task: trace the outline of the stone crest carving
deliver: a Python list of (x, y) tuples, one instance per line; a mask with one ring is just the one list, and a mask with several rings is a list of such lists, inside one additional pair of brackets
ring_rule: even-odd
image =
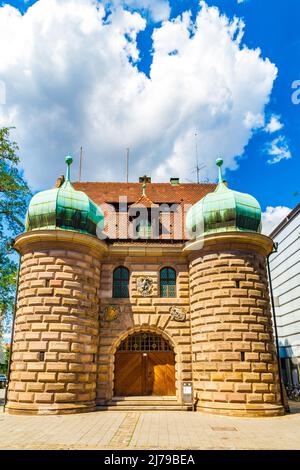
[(105, 307), (104, 312), (104, 320), (109, 322), (113, 321), (117, 319), (120, 313), (120, 307), (116, 305), (109, 305)]
[(150, 277), (146, 277), (142, 276), (137, 278), (137, 287), (138, 293), (139, 293), (143, 296), (147, 296), (151, 294), (152, 293), (153, 285), (153, 281)]
[(184, 308), (182, 307), (172, 306), (170, 309), (170, 311), (171, 319), (175, 321), (182, 322), (186, 320), (186, 312)]

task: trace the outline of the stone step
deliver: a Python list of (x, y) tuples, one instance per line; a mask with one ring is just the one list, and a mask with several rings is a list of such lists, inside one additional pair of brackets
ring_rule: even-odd
[(106, 403), (101, 403), (100, 405), (104, 406), (106, 405), (122, 407), (125, 406), (163, 406), (167, 407), (174, 406), (182, 406), (182, 404), (175, 402), (170, 402), (150, 401), (146, 401), (140, 402), (142, 401), (137, 401), (131, 400), (133, 401), (118, 402), (114, 401), (110, 401), (105, 404)]
[(110, 402), (106, 405), (99, 405), (95, 408), (98, 410), (115, 411), (173, 411), (192, 411), (192, 405), (171, 405), (167, 406), (165, 405), (161, 405), (147, 404), (149, 405), (141, 404), (130, 404), (126, 403), (121, 406), (118, 406)]
[(192, 409), (192, 406), (190, 405), (178, 403), (177, 398), (172, 396), (167, 396), (163, 397), (159, 396), (144, 396), (136, 397), (130, 396), (132, 397), (113, 397), (110, 401), (106, 402), (99, 403), (97, 407), (98, 410), (106, 410), (129, 411), (136, 410), (134, 411), (168, 410), (172, 411), (177, 410), (182, 410), (187, 411)]
[(149, 395), (151, 396), (134, 396), (118, 397), (114, 397), (110, 400), (113, 402), (120, 402), (135, 401), (143, 402), (147, 401), (156, 402), (166, 402), (177, 403), (177, 397), (175, 396), (155, 396)]

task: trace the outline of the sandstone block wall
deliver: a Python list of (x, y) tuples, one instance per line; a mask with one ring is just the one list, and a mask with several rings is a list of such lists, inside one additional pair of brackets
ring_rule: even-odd
[[(193, 381), (197, 408), (204, 411), (247, 416), (269, 416), (283, 414), (270, 308), (265, 255), (266, 248), (260, 248), (260, 239), (269, 246), (271, 240), (258, 234), (250, 236), (249, 241), (254, 247), (239, 249), (233, 240), (219, 243), (212, 238), (209, 246), (197, 251), (182, 250), (183, 247), (155, 248), (116, 246), (107, 247), (104, 243), (92, 237), (65, 231), (46, 231), (36, 234), (32, 232), (19, 237), (17, 249), (22, 253), (8, 399), (6, 410), (11, 413), (68, 413), (93, 410), (96, 403), (101, 404), (111, 399), (114, 393), (114, 358), (121, 341), (134, 332), (143, 331), (161, 334), (174, 349), (176, 368), (176, 391), (178, 402), (182, 402), (182, 382)], [(113, 272), (117, 266), (125, 266), (130, 270), (129, 299), (112, 298)], [(175, 268), (177, 275), (177, 295), (173, 298), (160, 298), (160, 269), (167, 266)], [(137, 291), (138, 276), (149, 276), (153, 281), (153, 291), (146, 297)], [(183, 307), (186, 312), (186, 321), (178, 322), (171, 318), (170, 311), (171, 306)], [(121, 309), (118, 318), (112, 321), (105, 319), (105, 308), (109, 305), (116, 305)]]
[(190, 266), (191, 325), (194, 366), (194, 387), (199, 410), (229, 414), (254, 416), (282, 414), (279, 380), (273, 334), (265, 257), (257, 253), (229, 250), (224, 247), (221, 251), (202, 252), (202, 255), (194, 254)]
[[(137, 331), (150, 331), (164, 336), (174, 348), (176, 365), (176, 378), (177, 399), (181, 401), (181, 385), (183, 381), (191, 381), (192, 376), (191, 363), (191, 347), (189, 301), (189, 280), (188, 265), (185, 258), (181, 256), (147, 256), (142, 258), (131, 256), (111, 256), (103, 261), (101, 272), (101, 286), (100, 295), (101, 299), (100, 328), (101, 332), (99, 345), (98, 358), (97, 402), (101, 404), (113, 396), (114, 378), (114, 355), (118, 346), (127, 335)], [(113, 270), (121, 264), (130, 270), (130, 297), (126, 299), (120, 299), (112, 298)], [(177, 296), (173, 298), (160, 298), (159, 273), (160, 269), (166, 266), (173, 267), (177, 273)], [(138, 276), (150, 276), (153, 280), (153, 290), (150, 296), (144, 297), (137, 291), (137, 280)], [(121, 313), (118, 319), (112, 322), (105, 321), (104, 314), (105, 306), (113, 304), (121, 308)], [(171, 319), (170, 309), (173, 305), (185, 308), (187, 314), (185, 322), (178, 322)]]
[(10, 378), (6, 410), (10, 412), (34, 413), (69, 412), (84, 411), (95, 407), (96, 385), (96, 358), (99, 334), (98, 318), (99, 302), (98, 292), (100, 276), (100, 261), (86, 247), (67, 244), (59, 248), (57, 242), (54, 247), (40, 246), (36, 245), (26, 250), (21, 259), (20, 276)]

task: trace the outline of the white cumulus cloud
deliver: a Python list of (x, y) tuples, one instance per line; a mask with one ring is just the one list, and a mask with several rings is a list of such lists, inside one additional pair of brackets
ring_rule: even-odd
[(264, 115), (263, 115), (260, 113), (255, 115), (251, 112), (248, 112), (245, 117), (244, 122), (245, 127), (249, 129), (258, 129), (264, 126), (265, 122)]
[(274, 115), (272, 115), (270, 120), (266, 126), (265, 129), (265, 131), (269, 133), (273, 133), (278, 131), (282, 129), (284, 126), (280, 121), (280, 116)]
[(270, 206), (268, 206), (265, 211), (262, 215), (262, 233), (267, 234), (265, 235), (270, 235), (272, 232), (283, 220), (291, 211), (291, 209), (287, 207), (281, 206), (274, 207)]
[(279, 137), (273, 140), (267, 147), (267, 153), (272, 157), (270, 158), (266, 161), (270, 164), (275, 164), (281, 162), (279, 161), (286, 160), (292, 158), (292, 154), (291, 153), (286, 139), (285, 136), (279, 136)]
[[(231, 21), (214, 7), (208, 7), (204, 1), (194, 23), (188, 12), (172, 21), (166, 20), (153, 31), (153, 59), (149, 78), (137, 68), (140, 52), (137, 46), (137, 36), (146, 26), (146, 20), (137, 12), (128, 11), (119, 3), (108, 18), (102, 4), (93, 0), (38, 0), (24, 15), (8, 4), (0, 8), (0, 78), (6, 86), (6, 104), (0, 107), (0, 125), (17, 126), (13, 136), (18, 141), (26, 176), (34, 188), (49, 187), (64, 168), (63, 158), (65, 154), (75, 152), (74, 179), (78, 176), (78, 148), (84, 147), (83, 180), (125, 180), (125, 148), (131, 146), (130, 181), (147, 172), (157, 180), (167, 180), (171, 176), (193, 179), (192, 169), (195, 165), (195, 131), (198, 136), (199, 159), (206, 165), (206, 176), (216, 177), (215, 158), (222, 154), (227, 168), (236, 169), (236, 157), (242, 154), (254, 130), (263, 125), (265, 107), (268, 102), (277, 72), (275, 65), (261, 56), (261, 51), (247, 48), (243, 41), (244, 23), (236, 19)], [(161, 18), (169, 15), (166, 9)], [(144, 0), (145, 9), (149, 2)]]
[(171, 10), (169, 2), (165, 0), (123, 0), (123, 4), (133, 8), (136, 8), (140, 10), (148, 11), (155, 22), (159, 22), (168, 19), (170, 15)]

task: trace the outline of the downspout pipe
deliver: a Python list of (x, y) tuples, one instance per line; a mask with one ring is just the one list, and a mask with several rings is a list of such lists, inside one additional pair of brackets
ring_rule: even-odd
[(4, 405), (3, 409), (5, 412), (5, 408), (7, 403), (7, 397), (8, 389), (10, 378), (11, 371), (12, 351), (15, 329), (15, 323), (17, 306), (17, 302), (19, 286), (19, 279), (20, 273), (21, 259), (19, 259), (18, 269), (17, 273), (16, 286), (15, 299), (13, 313), (12, 331), (11, 336), (9, 355), (8, 364), (7, 381), (5, 390), (4, 401)]
[(290, 409), (284, 394), (283, 386), (282, 371), (280, 359), (280, 353), (278, 336), (278, 332), (275, 311), (275, 307), (274, 300), (272, 283), (270, 266), (269, 259), (270, 256), (278, 251), (278, 243), (274, 242), (272, 251), (267, 257), (267, 266), (269, 282), (270, 295), (271, 301), (273, 320), (275, 336), (275, 341), (277, 352), (277, 359), (280, 387), (281, 401), (284, 408), (287, 413), (290, 413)]

